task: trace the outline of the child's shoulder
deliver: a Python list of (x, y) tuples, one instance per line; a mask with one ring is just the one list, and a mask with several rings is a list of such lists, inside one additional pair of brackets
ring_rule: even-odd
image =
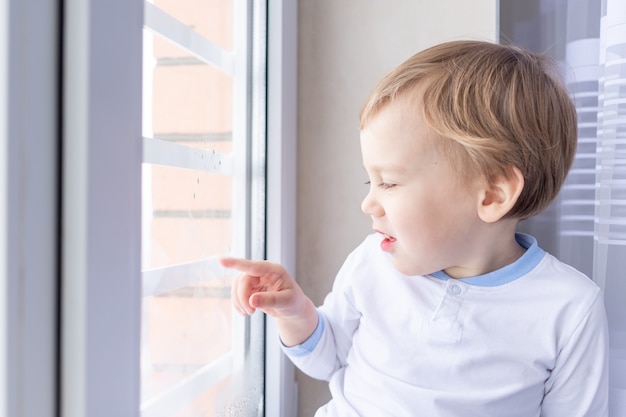
[(584, 274), (573, 267), (561, 261), (553, 255), (546, 253), (545, 257), (535, 270), (532, 277), (540, 283), (546, 284), (562, 290), (570, 289), (572, 291), (586, 293), (590, 291), (594, 292), (600, 289), (594, 281)]
[(569, 316), (573, 325), (581, 320), (597, 305), (602, 304), (602, 297), (600, 287), (591, 279), (573, 267), (561, 261), (547, 252), (545, 257), (537, 266), (520, 284), (525, 286), (524, 293), (538, 306), (544, 305), (545, 309), (550, 309), (561, 315)]

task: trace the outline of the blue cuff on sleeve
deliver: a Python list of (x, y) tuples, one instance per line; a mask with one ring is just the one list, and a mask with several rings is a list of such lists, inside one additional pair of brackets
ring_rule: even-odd
[(321, 338), (324, 331), (325, 326), (325, 322), (323, 317), (319, 311), (317, 311), (318, 318), (318, 322), (316, 327), (314, 331), (310, 337), (305, 341), (302, 344), (291, 347), (282, 346), (283, 351), (289, 356), (298, 357), (305, 356), (311, 353), (315, 348), (319, 342)]

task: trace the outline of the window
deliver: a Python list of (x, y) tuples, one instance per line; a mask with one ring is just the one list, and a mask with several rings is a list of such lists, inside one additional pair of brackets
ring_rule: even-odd
[[(217, 267), (216, 257), (226, 254), (277, 259), (293, 271), (295, 231), (295, 44), (296, 1), (207, 0), (203, 1), (83, 0), (46, 1), (0, 1), (0, 120), (0, 256), (3, 277), (0, 294), (0, 416), (114, 417), (215, 415), (246, 416), (293, 416), (294, 400), (293, 369), (281, 354), (274, 328), (260, 314), (248, 320), (232, 315), (228, 298), (229, 272)], [(267, 79), (275, 85), (266, 100), (266, 35), (274, 39)], [(266, 127), (273, 132), (267, 146), (274, 159), (270, 167), (266, 160)], [(265, 222), (274, 232), (265, 239)], [(265, 30), (268, 17), (275, 23)]]
[(261, 3), (235, 0), (156, 0), (145, 5), (143, 89), (142, 274), (141, 417), (174, 416), (254, 416), (263, 411), (264, 318), (259, 314), (246, 319), (235, 313), (230, 302), (231, 273), (220, 267), (218, 258), (226, 255), (256, 258), (265, 257), (265, 30), (266, 12)]

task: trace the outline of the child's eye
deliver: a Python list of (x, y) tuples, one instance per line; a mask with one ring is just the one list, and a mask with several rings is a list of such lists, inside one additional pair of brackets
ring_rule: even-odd
[[(396, 186), (396, 184), (382, 182), (378, 184), (378, 187), (383, 189), (385, 190), (390, 189)], [(365, 185), (369, 185), (372, 183), (369, 180), (364, 183)]]

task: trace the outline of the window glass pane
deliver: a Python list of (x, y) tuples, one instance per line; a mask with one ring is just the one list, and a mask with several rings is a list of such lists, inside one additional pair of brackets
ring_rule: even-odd
[(144, 169), (149, 169), (152, 180), (152, 192), (151, 201), (144, 203), (151, 205), (151, 213), (144, 212), (144, 216), (152, 214), (149, 224), (150, 241), (143, 243), (149, 246), (149, 250), (143, 250), (150, 257), (144, 260), (145, 268), (151, 269), (229, 253), (232, 242), (231, 202), (232, 198), (232, 176), (161, 166), (153, 165)]
[(147, 33), (152, 39), (154, 46), (154, 55), (152, 81), (153, 100), (152, 105), (152, 128), (155, 138), (175, 141), (180, 144), (197, 147), (222, 146), (219, 142), (230, 142), (232, 138), (233, 87), (231, 76), (208, 64), (202, 62), (175, 45), (156, 36)]
[(234, 32), (233, 23), (233, 0), (155, 0), (154, 4), (161, 9), (197, 32), (226, 50), (233, 50), (233, 36)]
[[(251, 205), (252, 181), (263, 183), (263, 178), (250, 179), (250, 165), (263, 167), (264, 161), (251, 148), (254, 121), (250, 109), (260, 107), (253, 102), (258, 95), (251, 88), (252, 64), (248, 62), (250, 43), (250, 2), (227, 0), (158, 0), (146, 5), (146, 29), (144, 39), (144, 92), (143, 117), (144, 157), (142, 195), (142, 286), (143, 290), (141, 359), (142, 371), (142, 417), (255, 416), (263, 409), (263, 318), (260, 314), (248, 319), (234, 313), (230, 299), (232, 273), (219, 266), (218, 257), (234, 254), (243, 257), (252, 245), (251, 221), (263, 225), (262, 213)], [(262, 234), (255, 237), (255, 245), (263, 244)], [(235, 38), (242, 53), (234, 55)], [(192, 39), (185, 48), (177, 46), (186, 40)]]
[(146, 335), (143, 361), (149, 365), (146, 371), (143, 389), (143, 397), (147, 399), (163, 393), (186, 378), (193, 375), (207, 365), (213, 363), (232, 350), (232, 340), (228, 336), (231, 332), (231, 312), (229, 288), (230, 280), (223, 278), (178, 289), (167, 293), (145, 298), (144, 303), (145, 318), (144, 322)]

